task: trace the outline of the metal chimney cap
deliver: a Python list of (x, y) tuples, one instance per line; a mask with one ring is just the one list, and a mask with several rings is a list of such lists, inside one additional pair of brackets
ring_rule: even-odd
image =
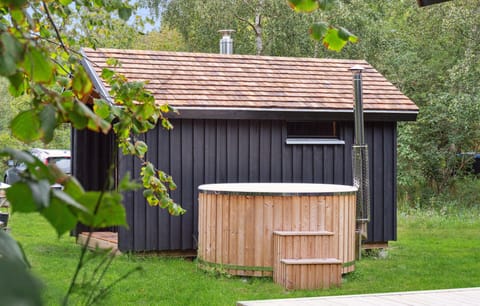
[(355, 65), (352, 67), (348, 69), (354, 74), (361, 73), (366, 69), (362, 66), (360, 65)]
[(225, 29), (217, 31), (222, 34), (224, 36), (232, 36), (230, 35), (236, 31), (232, 29)]

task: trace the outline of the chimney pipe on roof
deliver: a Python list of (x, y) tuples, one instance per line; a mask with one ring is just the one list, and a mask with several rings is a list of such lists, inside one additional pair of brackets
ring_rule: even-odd
[(220, 41), (220, 54), (233, 54), (233, 40), (230, 35), (236, 31), (229, 29), (225, 29), (227, 30), (219, 30), (219, 31), (222, 35), (222, 37)]

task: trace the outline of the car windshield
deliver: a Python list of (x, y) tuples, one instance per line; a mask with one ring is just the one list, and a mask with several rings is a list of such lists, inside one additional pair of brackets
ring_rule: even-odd
[(70, 157), (51, 157), (47, 159), (49, 164), (54, 164), (64, 172), (64, 173), (69, 174), (71, 173), (71, 168)]

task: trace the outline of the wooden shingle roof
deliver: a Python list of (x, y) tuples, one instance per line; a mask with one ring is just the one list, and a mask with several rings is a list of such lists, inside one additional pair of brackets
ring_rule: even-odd
[(265, 56), (211, 54), (109, 49), (83, 49), (90, 73), (107, 92), (108, 89), (99, 78), (102, 68), (107, 67), (106, 60), (111, 57), (119, 60), (121, 66), (115, 70), (125, 75), (129, 81), (147, 81), (146, 88), (151, 91), (159, 104), (167, 103), (181, 110), (190, 108), (201, 109), (216, 108), (226, 110), (250, 109), (255, 110), (267, 109), (272, 111), (289, 110), (342, 111), (351, 112), (353, 105), (352, 75), (348, 69), (355, 65), (364, 66), (363, 79), (363, 90), (364, 108), (366, 112), (395, 112), (417, 114), (418, 107), (376, 70), (365, 61), (353, 60), (275, 57)]

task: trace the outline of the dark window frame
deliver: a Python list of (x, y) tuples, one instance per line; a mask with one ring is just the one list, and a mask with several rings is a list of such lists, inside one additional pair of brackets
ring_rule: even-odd
[(339, 138), (339, 129), (337, 121), (286, 121), (286, 144), (330, 144), (335, 145), (340, 144), (344, 144), (345, 142)]

